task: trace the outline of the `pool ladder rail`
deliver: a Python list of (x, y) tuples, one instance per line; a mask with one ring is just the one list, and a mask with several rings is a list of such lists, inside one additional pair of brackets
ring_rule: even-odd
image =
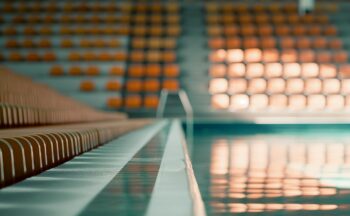
[(161, 92), (160, 96), (160, 100), (157, 108), (156, 117), (159, 118), (163, 118), (166, 107), (167, 100), (169, 95), (176, 95), (179, 97), (182, 107), (183, 107), (186, 114), (186, 135), (187, 143), (188, 143), (190, 147), (193, 141), (193, 118), (194, 114), (193, 113), (193, 109), (188, 96), (185, 90), (181, 89), (176, 91), (171, 91), (164, 89)]

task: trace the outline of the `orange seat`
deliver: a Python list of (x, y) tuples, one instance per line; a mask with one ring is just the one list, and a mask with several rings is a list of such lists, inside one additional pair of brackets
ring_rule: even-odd
[(23, 39), (22, 45), (23, 47), (28, 48), (34, 48), (36, 46), (33, 40), (29, 39), (25, 39), (24, 41)]
[(47, 39), (43, 39), (38, 42), (38, 46), (41, 48), (50, 48), (52, 45), (51, 41)]
[(318, 37), (314, 39), (313, 42), (313, 47), (316, 48), (323, 49), (327, 47), (327, 39), (323, 37)]
[(101, 48), (102, 47), (106, 47), (106, 41), (100, 39), (96, 39), (98, 40), (91, 41), (91, 45), (94, 47), (98, 47)]
[(339, 68), (339, 72), (342, 77), (344, 77), (349, 78), (350, 76), (350, 64), (342, 64), (344, 65), (340, 65)]
[(109, 75), (121, 76), (124, 75), (124, 69), (121, 67), (117, 66), (113, 66), (110, 68)]
[(273, 30), (272, 26), (268, 25), (263, 25), (258, 27), (258, 32), (260, 36), (269, 36), (273, 34)]
[(38, 53), (32, 52), (31, 52), (27, 54), (26, 59), (28, 61), (40, 61), (41, 59), (41, 58)]
[(33, 36), (37, 34), (37, 30), (36, 32), (35, 28), (31, 27), (25, 27), (23, 31), (23, 33), (24, 35)]
[(78, 76), (83, 74), (83, 72), (82, 68), (81, 68), (78, 66), (73, 66), (69, 68), (68, 73), (70, 75), (74, 76)]
[(119, 97), (110, 97), (109, 99), (108, 97), (106, 104), (108, 108), (116, 109), (121, 108), (122, 104), (122, 99)]
[(341, 39), (331, 39), (329, 42), (329, 47), (332, 49), (342, 49), (343, 47), (343, 43)]
[(128, 75), (131, 77), (140, 77), (144, 76), (145, 72), (145, 67), (143, 65), (139, 64), (133, 64), (135, 65), (130, 65), (128, 69)]
[(283, 25), (281, 26), (277, 26), (275, 27), (275, 31), (276, 35), (282, 36), (286, 36), (290, 34), (290, 27), (288, 26)]
[(270, 20), (268, 15), (263, 14), (261, 15), (257, 15), (255, 18), (256, 23), (260, 24), (264, 24), (269, 23)]
[(295, 42), (294, 38), (290, 37), (284, 37), (280, 39), (280, 47), (283, 49), (288, 49), (295, 48)]
[(94, 91), (95, 89), (95, 85), (93, 81), (89, 80), (84, 80), (86, 81), (82, 81), (80, 84), (80, 91), (89, 92)]
[(3, 34), (8, 36), (12, 36), (17, 34), (17, 32), (16, 28), (12, 27), (8, 27), (3, 30)]
[(10, 52), (8, 59), (11, 61), (21, 61), (23, 58), (21, 54), (17, 52), (12, 52), (11, 54)]
[(148, 79), (144, 81), (143, 90), (147, 92), (155, 92), (160, 90), (160, 83), (158, 79)]
[(146, 76), (151, 77), (159, 77), (161, 74), (161, 66), (158, 64), (150, 64), (146, 66), (145, 69)]
[(314, 62), (316, 58), (315, 52), (313, 50), (305, 49), (306, 50), (301, 50), (299, 53), (299, 61), (302, 62)]
[(333, 56), (334, 62), (339, 63), (344, 63), (348, 62), (348, 55), (347, 51), (338, 51), (336, 52), (335, 52)]
[(165, 89), (172, 91), (175, 91), (179, 89), (179, 82), (177, 80), (173, 79), (166, 79), (168, 80), (164, 80), (162, 84), (162, 88)]
[(326, 26), (323, 30), (324, 34), (328, 36), (336, 36), (337, 34), (337, 28), (334, 26)]
[(83, 60), (88, 61), (93, 61), (97, 59), (97, 55), (95, 53), (91, 52), (85, 52), (84, 54), (83, 52), (82, 58)]
[(144, 49), (146, 46), (146, 40), (143, 38), (136, 38), (132, 39), (132, 40), (131, 44), (134, 49)]
[(163, 75), (166, 77), (178, 77), (180, 73), (180, 69), (178, 65), (176, 64), (166, 64), (165, 66), (164, 64), (163, 71)]
[(242, 28), (241, 29), (240, 33), (244, 36), (252, 36), (256, 34), (256, 30), (255, 26), (251, 25), (244, 25), (240, 27)]
[(156, 95), (146, 95), (144, 99), (144, 106), (147, 108), (153, 108), (151, 109), (157, 108), (159, 101), (159, 97)]
[(163, 53), (162, 60), (163, 62), (167, 62), (167, 63), (171, 62), (175, 62), (176, 60), (176, 53), (173, 51), (164, 51)]
[(209, 39), (208, 42), (208, 47), (212, 49), (220, 49), (225, 48), (225, 40), (222, 38), (212, 38), (214, 39)]
[(281, 62), (296, 62), (298, 59), (298, 54), (296, 50), (292, 49), (285, 49), (287, 50), (282, 50), (281, 53)]
[(39, 29), (39, 34), (44, 35), (51, 35), (52, 33), (52, 29), (49, 27), (41, 27), (43, 28)]
[(163, 40), (159, 38), (149, 38), (147, 42), (147, 47), (151, 49), (158, 49), (163, 48)]
[(59, 76), (64, 75), (64, 70), (62, 66), (56, 65), (52, 67), (51, 67), (50, 71), (50, 75), (55, 76)]
[(261, 59), (265, 62), (278, 62), (280, 60), (280, 56), (278, 50), (276, 49), (265, 49), (264, 51), (263, 49), (262, 55), (263, 59)]
[(113, 54), (113, 60), (118, 61), (126, 61), (127, 59), (127, 54), (124, 52), (117, 52)]
[[(234, 26), (225, 26), (223, 30), (224, 35), (229, 36), (237, 36), (238, 32), (239, 34), (239, 29), (238, 27), (233, 25)], [(222, 34), (217, 34), (220, 35)]]
[(323, 52), (318, 52), (316, 56), (316, 58), (317, 62), (322, 63), (327, 63), (331, 62), (331, 57), (332, 59), (331, 53), (326, 51), (321, 51)]
[(275, 24), (285, 24), (286, 20), (286, 16), (285, 15), (277, 14), (272, 16), (271, 21)]
[(51, 52), (48, 52), (44, 53), (44, 54), (42, 58), (44, 61), (55, 61), (56, 60), (56, 56), (55, 53)]
[(92, 76), (96, 76), (100, 74), (100, 69), (96, 66), (89, 66), (88, 68), (87, 66), (86, 73), (87, 75)]
[(272, 48), (276, 48), (277, 44), (276, 46), (276, 39), (273, 37), (262, 37), (260, 40), (261, 48), (266, 49)]
[(322, 31), (321, 27), (317, 25), (312, 25), (314, 26), (310, 26), (308, 29), (310, 35), (321, 35)]
[(141, 62), (145, 60), (145, 53), (142, 51), (132, 51), (130, 54), (129, 59), (130, 57), (130, 61), (135, 62)]
[[(228, 49), (232, 49), (241, 48), (242, 44), (242, 42), (240, 38), (238, 37), (229, 37), (231, 38), (227, 38), (226, 41), (226, 48)], [(221, 47), (221, 48), (225, 48), (223, 47), (225, 46)], [(217, 47), (216, 49), (218, 49)]]
[(111, 39), (111, 40), (107, 42), (108, 46), (112, 48), (115, 48), (120, 47), (121, 44), (119, 40), (115, 39)]
[(296, 43), (297, 47), (298, 48), (303, 49), (307, 49), (311, 48), (311, 40), (309, 38), (305, 37), (297, 39)]
[(329, 17), (326, 15), (317, 15), (319, 16), (315, 16), (315, 19), (318, 23), (323, 24), (328, 24), (329, 22)]
[(162, 47), (166, 49), (175, 49), (177, 45), (177, 43), (176, 39), (172, 38), (165, 38), (163, 41)]
[[(208, 35), (213, 37), (217, 36), (221, 36), (222, 32), (223, 34), (223, 29), (219, 26), (209, 26), (208, 28), (207, 26), (207, 31)], [(226, 35), (226, 32), (225, 33)]]
[(69, 39), (63, 39), (62, 41), (61, 39), (60, 46), (63, 48), (69, 48), (73, 47), (73, 41)]
[(74, 52), (70, 52), (68, 56), (68, 60), (71, 61), (77, 61), (81, 60), (81, 58), (80, 53)]
[(117, 91), (121, 90), (122, 85), (121, 85), (119, 81), (111, 80), (109, 81), (107, 81), (105, 85), (105, 89), (108, 91)]
[(137, 79), (133, 79), (131, 80), (127, 80), (126, 85), (126, 91), (131, 92), (139, 92), (143, 90), (143, 82), (141, 80)]
[(91, 45), (92, 45), (90, 41), (86, 39), (82, 39), (81, 41), (80, 39), (79, 45), (80, 43), (80, 47), (85, 47), (83, 48), (91, 47)]
[(221, 16), (222, 18), (221, 20), (224, 25), (230, 25), (236, 22), (236, 17), (231, 14), (224, 14)]
[(175, 37), (179, 36), (181, 32), (181, 28), (178, 26), (171, 26), (166, 29), (166, 33), (168, 36)]
[(297, 36), (302, 36), (306, 34), (307, 30), (308, 29), (304, 26), (300, 25), (295, 25), (292, 29), (293, 34)]
[(111, 54), (107, 52), (103, 52), (98, 55), (98, 60), (103, 61), (110, 61), (112, 58)]
[(19, 45), (18, 41), (11, 39), (9, 40), (7, 40), (5, 44), (5, 47), (8, 48), (16, 48), (20, 46), (20, 43)]
[(260, 46), (259, 41), (256, 37), (245, 37), (245, 39), (243, 39), (243, 47), (246, 48), (256, 48)]
[(140, 95), (128, 95), (127, 97), (126, 95), (125, 102), (125, 107), (128, 108), (134, 109), (136, 108), (140, 108), (142, 104), (142, 99)]

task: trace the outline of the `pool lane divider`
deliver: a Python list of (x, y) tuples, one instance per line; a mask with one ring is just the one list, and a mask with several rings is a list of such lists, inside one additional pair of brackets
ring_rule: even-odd
[(0, 190), (0, 215), (17, 215), (36, 216), (41, 215), (60, 216), (64, 215), (69, 216), (77, 215), (83, 211), (89, 204), (127, 164), (157, 133), (168, 125), (169, 121), (163, 120), (124, 135), (100, 147), (85, 153), (63, 164), (35, 176), (28, 178), (23, 181)]
[(183, 132), (183, 131), (178, 120), (174, 120), (171, 124), (170, 130), (158, 174), (153, 191), (150, 203), (147, 209), (146, 216), (179, 216), (177, 215), (186, 216), (205, 216), (206, 214), (204, 205), (197, 182), (195, 178), (192, 166)]

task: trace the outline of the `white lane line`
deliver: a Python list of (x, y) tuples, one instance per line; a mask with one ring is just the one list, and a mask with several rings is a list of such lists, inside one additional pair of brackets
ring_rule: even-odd
[(167, 124), (167, 121), (162, 121), (122, 136), (101, 147), (85, 153), (57, 167), (40, 174), (27, 179), (12, 186), (5, 188), (0, 191), (0, 215), (24, 215), (28, 216), (33, 215), (39, 216), (43, 215), (58, 216), (65, 215), (67, 216), (79, 214), (84, 208), (111, 180), (144, 145), (161, 129)]
[(189, 216), (193, 215), (198, 216), (202, 216), (206, 215), (205, 212), (204, 207), (193, 172), (191, 164), (189, 159), (186, 145), (184, 140), (184, 136), (179, 121), (173, 121), (170, 130), (159, 171), (155, 184), (150, 202), (145, 216), (165, 216), (163, 215), (172, 216)]

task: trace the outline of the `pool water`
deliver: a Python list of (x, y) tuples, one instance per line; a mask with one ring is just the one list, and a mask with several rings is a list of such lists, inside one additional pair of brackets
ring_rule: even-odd
[(234, 214), (255, 215), (350, 215), (350, 127), (345, 125), (340, 126), (286, 125), (279, 126), (259, 125), (237, 125), (232, 127), (226, 127), (205, 126), (196, 129), (193, 146), (191, 151), (194, 170), (197, 180), (208, 215), (230, 215)]

